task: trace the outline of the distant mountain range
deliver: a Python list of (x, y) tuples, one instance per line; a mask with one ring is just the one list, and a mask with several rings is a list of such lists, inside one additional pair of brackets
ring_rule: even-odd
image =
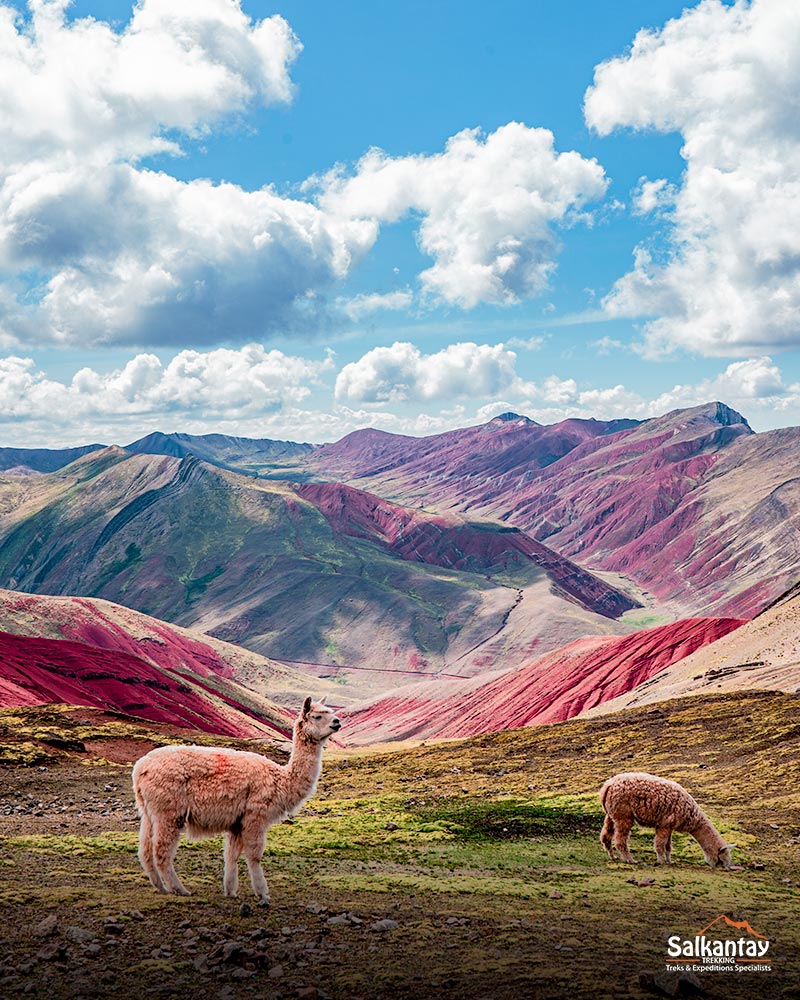
[[(702, 646), (790, 591), (800, 575), (800, 427), (755, 434), (741, 414), (719, 402), (643, 420), (568, 420), (548, 426), (507, 412), (482, 425), (419, 438), (366, 429), (324, 446), (214, 435), (152, 434), (124, 448), (93, 446), (65, 451), (0, 449), (8, 472), (0, 477), (0, 586), (33, 594), (104, 599), (238, 645), (283, 664), (295, 694), (310, 677), (348, 701), (366, 699), (400, 714), (392, 732), (446, 733), (452, 708), (466, 711), (479, 730), (562, 717), (623, 695), (642, 683), (667, 692), (659, 672), (686, 656), (684, 629)], [(398, 687), (422, 680), (432, 682), (407, 713)], [(372, 708), (356, 718), (363, 734), (389, 733)], [(7, 662), (24, 663), (21, 644), (10, 644)], [(247, 682), (260, 697), (271, 692), (253, 676)], [(136, 651), (111, 639), (111, 647), (136, 657)], [(674, 674), (680, 690), (688, 689), (685, 675)], [(46, 631), (31, 638), (60, 640)]]

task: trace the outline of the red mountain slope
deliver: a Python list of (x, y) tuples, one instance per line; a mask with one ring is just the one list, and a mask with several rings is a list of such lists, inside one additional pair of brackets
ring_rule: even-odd
[(596, 637), (578, 640), (518, 670), (481, 676), (465, 681), (428, 682), (405, 687), (402, 691), (361, 706), (349, 713), (346, 728), (348, 743), (363, 744), (409, 738), (464, 737), (527, 725), (564, 721), (591, 707), (630, 690), (668, 666), (743, 624), (739, 619), (692, 618), (621, 637)]
[[(239, 737), (286, 736), (291, 723), (279, 710), (243, 689), (241, 700), (237, 700), (237, 684), (230, 682), (217, 689), (209, 687), (198, 678), (190, 680), (156, 668), (142, 659), (121, 651), (95, 648), (76, 642), (26, 637), (0, 633), (0, 706), (64, 703), (112, 710), (157, 722)], [(254, 709), (257, 701), (262, 701), (260, 714)]]
[(530, 561), (548, 574), (557, 592), (578, 602), (589, 610), (613, 619), (638, 605), (620, 592), (519, 530), (486, 522), (468, 522), (454, 514), (434, 515), (416, 508), (403, 507), (383, 500), (369, 493), (336, 483), (326, 484), (307, 484), (296, 487), (296, 493), (319, 508), (336, 532), (378, 543), (405, 560), (470, 572), (507, 571), (511, 565)]

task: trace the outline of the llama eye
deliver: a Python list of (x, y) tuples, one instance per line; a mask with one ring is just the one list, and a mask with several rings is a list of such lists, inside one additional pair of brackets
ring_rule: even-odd
[(321, 719), (321, 715), (319, 714), (315, 714), (311, 717), (316, 720), (320, 720)]

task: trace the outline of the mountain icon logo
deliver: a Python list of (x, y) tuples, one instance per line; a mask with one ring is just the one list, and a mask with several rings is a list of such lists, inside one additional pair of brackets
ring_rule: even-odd
[(721, 914), (701, 930), (697, 932), (697, 936), (703, 936), (713, 927), (722, 920), (728, 926), (734, 929), (746, 932), (746, 933), (763, 940), (769, 940), (766, 936), (761, 934), (754, 930), (747, 920), (735, 921), (724, 914)]

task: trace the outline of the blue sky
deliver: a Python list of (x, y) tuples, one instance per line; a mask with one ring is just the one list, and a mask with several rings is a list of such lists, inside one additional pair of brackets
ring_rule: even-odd
[(407, 2), (403, 4), (158, 0), (139, 3), (41, 0), (33, 5), (0, 3), (4, 66), (0, 66), (0, 387), (0, 444), (23, 446), (130, 440), (155, 428), (323, 441), (368, 424), (415, 435), (477, 422), (510, 407), (547, 423), (569, 416), (642, 417), (719, 397), (738, 407), (758, 430), (799, 422), (800, 170), (796, 100), (800, 78), (800, 13), (780, 0), (633, 3)]

